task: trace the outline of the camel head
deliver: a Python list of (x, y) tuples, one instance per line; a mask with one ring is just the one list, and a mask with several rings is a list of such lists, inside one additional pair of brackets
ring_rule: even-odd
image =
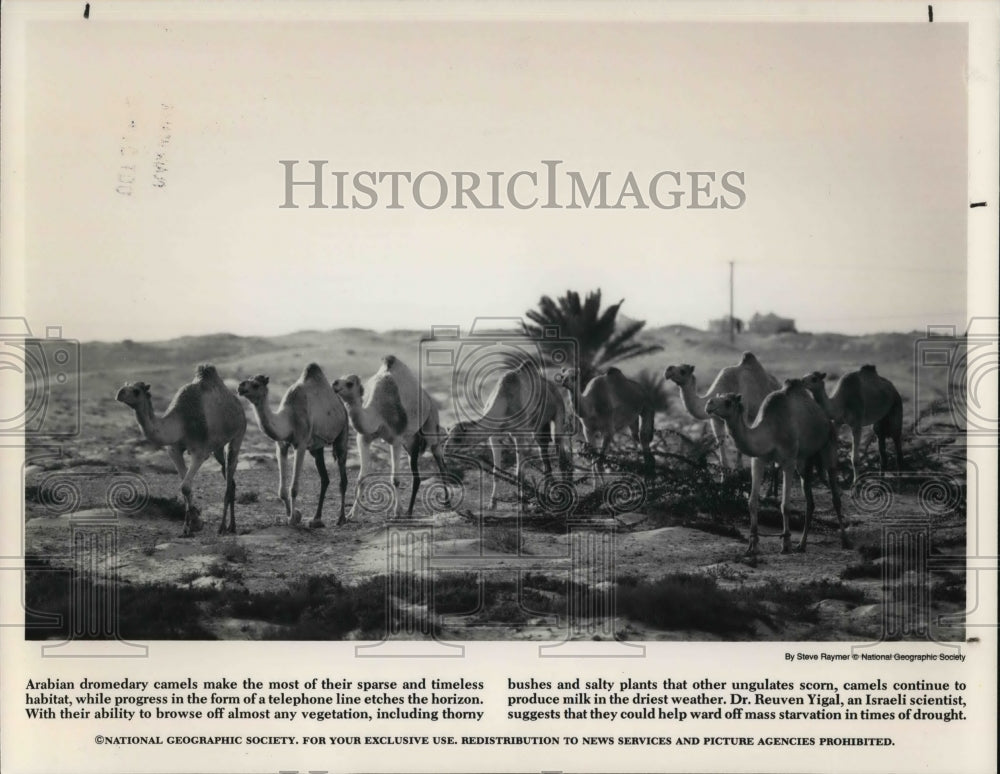
[(116, 400), (125, 404), (134, 409), (136, 409), (144, 403), (151, 403), (150, 387), (147, 383), (139, 381), (140, 382), (127, 383), (119, 390), (116, 396)]
[(268, 391), (269, 377), (265, 375), (257, 375), (239, 383), (237, 392), (240, 396), (245, 397), (252, 405), (260, 405), (267, 401)]
[(579, 382), (580, 373), (578, 368), (563, 367), (559, 372), (554, 375), (553, 380), (556, 384), (563, 387), (571, 392), (577, 389)]
[(679, 365), (671, 365), (666, 368), (664, 372), (664, 378), (669, 381), (672, 381), (680, 387), (686, 386), (693, 378), (695, 367), (689, 364), (683, 364)]
[(705, 408), (706, 412), (724, 420), (728, 419), (735, 419), (743, 415), (743, 407), (742, 396), (737, 393), (727, 393), (718, 396), (714, 396), (708, 399)]
[(470, 428), (475, 424), (470, 421), (463, 421), (454, 425), (448, 433), (446, 440), (447, 448), (461, 448), (474, 445), (477, 439), (481, 440), (483, 435), (470, 432)]
[(358, 402), (364, 394), (364, 388), (358, 375), (350, 374), (335, 380), (331, 383), (331, 387), (344, 403), (348, 405)]
[(806, 389), (808, 389), (815, 396), (821, 391), (825, 391), (825, 387), (826, 373), (818, 371), (814, 371), (802, 377), (800, 381)]
[(783, 381), (783, 388), (784, 392), (806, 392), (808, 388), (807, 387), (804, 380), (800, 378), (790, 378)]

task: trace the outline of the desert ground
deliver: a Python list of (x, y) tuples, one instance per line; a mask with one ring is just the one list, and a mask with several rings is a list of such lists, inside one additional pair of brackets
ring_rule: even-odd
[[(594, 487), (585, 451), (575, 442), (571, 507), (542, 502), (538, 464), (528, 464), (521, 498), (511, 476), (502, 476), (497, 508), (486, 508), (489, 468), (454, 460), (465, 476), (450, 508), (442, 504), (436, 466), (428, 453), (421, 460), (424, 492), (410, 521), (387, 530), (386, 513), (365, 509), (340, 527), (336, 465), (327, 459), (331, 477), (322, 529), (308, 529), (320, 485), (311, 459), (307, 458), (300, 487), (301, 527), (285, 524), (274, 450), (245, 399), (248, 427), (237, 470), (237, 535), (217, 536), (225, 484), (213, 459), (200, 470), (194, 488), (205, 528), (191, 537), (182, 537), (183, 512), (177, 476), (166, 452), (146, 442), (130, 409), (114, 399), (125, 381), (148, 381), (158, 413), (201, 363), (213, 363), (231, 388), (256, 373), (270, 376), (272, 407), (309, 362), (319, 363), (330, 380), (351, 372), (367, 379), (390, 353), (417, 369), (422, 331), (312, 330), (269, 338), (216, 335), (157, 342), (82, 343), (79, 407), (64, 399), (46, 407), (53, 415), (79, 413), (81, 433), (58, 443), (30, 440), (23, 478), (29, 638), (64, 638), (72, 619), (53, 625), (44, 613), (68, 612), (71, 583), (101, 585), (117, 577), (117, 636), (132, 639), (380, 639), (387, 636), (501, 640), (534, 639), (873, 641), (884, 638), (964, 640), (966, 519), (963, 439), (948, 410), (948, 376), (934, 373), (915, 384), (914, 352), (919, 333), (859, 336), (798, 333), (722, 337), (680, 325), (643, 331), (642, 342), (662, 346), (662, 351), (618, 364), (628, 376), (646, 370), (660, 379), (667, 364), (693, 363), (703, 391), (721, 367), (737, 363), (743, 351), (752, 351), (779, 380), (820, 369), (834, 377), (870, 362), (895, 383), (904, 400), (903, 472), (880, 479), (874, 441), (865, 447), (858, 485), (844, 490), (844, 514), (851, 548), (841, 547), (828, 488), (816, 484), (816, 513), (806, 553), (779, 554), (781, 522), (776, 499), (762, 499), (760, 552), (747, 557), (749, 470), (722, 479), (710, 427), (686, 414), (675, 384), (663, 385), (670, 406), (656, 416), (655, 476), (643, 480), (638, 450), (626, 432), (615, 442), (604, 487)], [(72, 580), (73, 533), (93, 517), (115, 533), (117, 546), (88, 565), (95, 574)], [(441, 372), (424, 380), (448, 427), (457, 420), (452, 394), (454, 374)], [(612, 557), (597, 570), (578, 566), (588, 534)], [(354, 499), (359, 460), (353, 431), (348, 460), (348, 508)], [(805, 501), (798, 485), (792, 491), (793, 541), (798, 541)], [(389, 472), (387, 448), (375, 442), (374, 471)], [(843, 428), (840, 442), (841, 480), (846, 479), (849, 432)], [(639, 493), (626, 502), (608, 493), (617, 484)], [(405, 510), (411, 482), (404, 476), (400, 495)], [(488, 459), (485, 448), (469, 452)]]

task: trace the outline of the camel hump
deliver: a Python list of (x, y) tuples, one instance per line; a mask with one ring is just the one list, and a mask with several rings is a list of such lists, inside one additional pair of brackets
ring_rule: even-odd
[(222, 381), (214, 365), (210, 364), (202, 364), (197, 366), (195, 377), (197, 381), (204, 382)]
[(207, 441), (209, 433), (208, 420), (205, 409), (204, 395), (199, 385), (185, 385), (177, 393), (167, 410), (168, 414), (175, 413), (180, 416), (184, 431), (184, 438), (191, 444), (201, 444)]
[(645, 389), (638, 383), (626, 377), (620, 369), (613, 367), (609, 367), (606, 374), (607, 380), (612, 396), (617, 402), (634, 403), (644, 402), (648, 397)]
[(377, 404), (379, 412), (390, 429), (397, 435), (401, 435), (407, 427), (407, 415), (401, 399), (399, 388), (394, 379), (390, 378), (384, 378), (379, 381)]
[(382, 370), (392, 374), (400, 383), (400, 389), (408, 394), (411, 392), (416, 395), (416, 377), (403, 360), (394, 355), (388, 355), (382, 358)]
[(317, 363), (313, 362), (308, 364), (304, 370), (302, 376), (303, 379), (313, 379), (322, 381), (326, 383), (326, 378), (321, 368)]
[(502, 372), (499, 381), (501, 395), (509, 390), (517, 390), (520, 384), (521, 378), (524, 374), (520, 367)]
[(877, 374), (876, 366), (872, 364), (866, 364), (861, 366), (860, 371), (867, 374), (872, 375)]
[(587, 391), (594, 412), (599, 416), (609, 416), (613, 413), (615, 401), (611, 391), (609, 381), (605, 379), (596, 378), (591, 381)]
[(748, 351), (743, 353), (739, 364), (737, 368), (751, 371), (760, 374), (766, 375), (769, 379), (773, 379), (755, 355)]
[(529, 374), (519, 366), (502, 373), (487, 403), (492, 408), (500, 404), (508, 414), (518, 414), (524, 409), (523, 391), (531, 392), (531, 381), (525, 382), (524, 377)]

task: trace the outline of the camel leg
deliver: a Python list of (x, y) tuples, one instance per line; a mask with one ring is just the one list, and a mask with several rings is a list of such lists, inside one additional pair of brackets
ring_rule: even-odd
[(201, 466), (209, 456), (211, 452), (199, 451), (191, 453), (191, 463), (182, 482), (181, 492), (185, 502), (185, 519), (183, 535), (188, 536), (202, 528), (198, 509), (194, 506), (191, 483)]
[(290, 491), (290, 508), (291, 514), (289, 518), (289, 524), (294, 525), (298, 525), (301, 520), (301, 513), (295, 506), (298, 492), (298, 488), (305, 457), (307, 452), (305, 446), (296, 447), (294, 461), (294, 466)]
[(604, 476), (606, 456), (612, 440), (612, 433), (604, 432), (601, 447), (595, 462), (595, 467), (594, 486), (596, 491), (598, 476), (599, 474), (601, 487), (605, 482)]
[(489, 503), (490, 510), (495, 510), (497, 505), (498, 475), (500, 471), (502, 462), (501, 451), (496, 442), (495, 438), (490, 437), (488, 443), (492, 457), (493, 471), (491, 493)]
[(851, 486), (853, 487), (857, 479), (857, 470), (859, 466), (861, 449), (862, 426), (858, 425), (851, 426), (852, 440), (851, 456), (852, 472)]
[(526, 500), (526, 494), (522, 485), (524, 479), (523, 474), (519, 445), (516, 437), (510, 434), (509, 437), (513, 446), (515, 455), (515, 478), (517, 483), (519, 499)]
[(775, 499), (778, 495), (779, 483), (781, 476), (781, 469), (779, 465), (775, 464), (768, 467), (770, 481), (769, 485), (768, 496)]
[(636, 444), (641, 448), (643, 457), (644, 473), (645, 477), (651, 477), (654, 469), (654, 464), (650, 446), (653, 434), (653, 416), (647, 412), (636, 417), (630, 426), (630, 431)]
[(751, 465), (752, 482), (748, 504), (751, 525), (749, 543), (746, 553), (750, 555), (756, 553), (759, 540), (758, 522), (759, 502), (760, 484), (763, 478), (766, 463), (761, 458), (752, 458)]
[(555, 428), (557, 433), (555, 441), (557, 450), (559, 468), (563, 474), (572, 476), (572, 438), (565, 434), (560, 434), (559, 428)]
[(789, 553), (791, 549), (789, 513), (789, 504), (792, 481), (795, 470), (795, 462), (790, 462), (783, 466), (782, 491), (780, 505), (783, 529), (781, 536), (782, 540), (782, 544), (781, 553)]
[(166, 450), (176, 470), (181, 481), (183, 481), (187, 473), (187, 467), (183, 457), (183, 453), (177, 446), (168, 446)]
[(400, 485), (399, 472), (399, 466), (401, 462), (403, 454), (403, 445), (401, 439), (397, 438), (390, 445), (390, 452), (392, 491), (392, 518), (398, 518), (399, 514), (399, 508), (398, 489)]
[(880, 465), (883, 474), (889, 470), (886, 446), (888, 438), (892, 438), (896, 454), (896, 471), (902, 470), (901, 441), (901, 410), (899, 414), (891, 413), (874, 425), (874, 429), (879, 442)]
[(315, 528), (324, 526), (322, 520), (322, 511), (325, 498), (329, 483), (329, 477), (325, 462), (324, 453), (325, 447), (320, 447), (311, 451), (320, 479), (321, 486), (315, 515), (308, 526)]
[[(814, 498), (812, 490), (813, 467), (814, 463), (814, 459), (804, 460), (800, 477), (806, 505), (802, 535), (797, 546), (797, 551), (806, 552), (806, 543), (809, 530), (814, 509)], [(819, 462), (818, 458), (815, 462)]]
[(878, 449), (880, 464), (880, 473), (884, 475), (888, 469), (888, 462), (886, 444), (886, 435), (883, 427), (877, 424), (875, 431), (878, 443)]
[(650, 478), (654, 475), (655, 469), (654, 459), (650, 448), (654, 433), (655, 428), (654, 423), (655, 416), (653, 411), (648, 411), (642, 415), (641, 422), (639, 440), (643, 451), (644, 463), (646, 474)]
[(725, 442), (727, 431), (724, 421), (716, 417), (711, 417), (711, 424), (712, 430), (716, 439), (720, 464), (723, 469), (721, 478), (724, 482), (729, 466)]
[(839, 484), (837, 480), (837, 456), (835, 444), (831, 444), (825, 451), (822, 462), (826, 469), (834, 509), (838, 519), (842, 548), (850, 548), (850, 542), (846, 534), (842, 510), (841, 495)]
[(227, 531), (226, 518), (228, 508), (229, 518), (228, 533), (236, 534), (235, 505), (235, 475), (238, 456), (242, 441), (242, 435), (230, 441), (227, 451), (227, 460), (225, 465), (226, 487), (222, 522), (219, 529), (219, 535)]
[(354, 519), (358, 505), (361, 498), (361, 493), (364, 482), (368, 475), (368, 471), (370, 466), (370, 448), (371, 440), (366, 438), (358, 432), (357, 440), (360, 463), (359, 475), (356, 484), (355, 500), (349, 513), (349, 518)]
[(551, 439), (549, 428), (547, 426), (535, 434), (536, 441), (538, 445), (542, 460), (543, 470), (546, 478), (551, 477), (552, 471), (549, 456), (549, 446)]
[(289, 488), (289, 478), (288, 461), (289, 445), (284, 443), (278, 442), (276, 445), (276, 455), (279, 475), (278, 494), (285, 507), (286, 513), (286, 520), (290, 519), (292, 511), (291, 509), (292, 505), (288, 490)]
[(448, 470), (444, 455), (444, 454), (441, 442), (431, 446), (431, 453), (438, 467), (440, 475), (444, 478), (448, 478)]
[(415, 437), (409, 450), (411, 477), (412, 475), (411, 495), (407, 512), (407, 516), (412, 516), (416, 497), (421, 481), (419, 473), (419, 459), (422, 452), (422, 443), (419, 435)]
[(342, 434), (335, 442), (333, 449), (336, 457), (340, 479), (339, 489), (340, 493), (340, 509), (338, 526), (346, 522), (345, 510), (346, 502), (346, 495), (348, 484), (348, 478), (346, 466), (347, 454), (347, 434), (346, 430)]
[(437, 465), (442, 480), (442, 484), (445, 494), (445, 508), (452, 509), (452, 503), (448, 486), (449, 476), (442, 445), (439, 441), (430, 447), (431, 454)]
[[(184, 459), (183, 452), (176, 446), (167, 446), (167, 453), (174, 465), (182, 484), (185, 480), (187, 475), (187, 466)], [(187, 533), (187, 513), (190, 506), (186, 497), (184, 497), (185, 507), (185, 536)]]
[(903, 460), (901, 446), (902, 422), (903, 424), (902, 411), (902, 403), (898, 402), (894, 406), (890, 413), (887, 423), (887, 427), (888, 433), (892, 438), (896, 453), (896, 470), (899, 471), (903, 470)]

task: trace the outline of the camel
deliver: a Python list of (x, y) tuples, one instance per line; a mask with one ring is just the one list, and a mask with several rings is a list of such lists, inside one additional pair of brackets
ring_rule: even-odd
[(535, 439), (541, 453), (543, 472), (547, 478), (553, 474), (548, 452), (550, 440), (555, 439), (560, 470), (567, 471), (571, 465), (571, 453), (565, 431), (566, 425), (565, 404), (556, 386), (549, 381), (530, 360), (524, 360), (515, 367), (502, 373), (488, 399), (483, 416), (476, 420), (463, 421), (453, 427), (447, 438), (448, 449), (468, 445), (476, 439), (488, 439), (493, 461), (493, 480), (489, 508), (495, 510), (497, 502), (497, 475), (502, 469), (501, 455), (496, 439), (505, 435), (512, 441), (516, 458), (516, 478), (521, 481), (521, 463), (518, 437), (529, 435)]
[[(158, 447), (165, 447), (181, 479), (181, 491), (185, 504), (184, 536), (188, 536), (201, 529), (200, 512), (193, 503), (192, 482), (200, 467), (210, 456), (214, 456), (222, 466), (226, 482), (222, 521), (219, 528), (219, 534), (236, 532), (235, 509), (235, 473), (239, 451), (246, 431), (246, 416), (238, 399), (225, 385), (214, 366), (202, 365), (197, 368), (195, 380), (179, 389), (163, 416), (157, 416), (153, 410), (150, 385), (142, 381), (127, 384), (118, 391), (115, 399), (132, 408), (145, 437)], [(185, 450), (190, 455), (191, 463), (187, 468), (184, 458)]]
[[(688, 413), (696, 419), (710, 420), (713, 432), (718, 442), (720, 462), (723, 468), (730, 468), (724, 442), (726, 424), (706, 411), (706, 402), (712, 397), (728, 393), (737, 393), (743, 397), (748, 419), (752, 421), (756, 416), (760, 406), (768, 394), (781, 388), (777, 379), (767, 372), (752, 353), (744, 352), (739, 365), (722, 368), (704, 395), (698, 395), (693, 365), (683, 364), (678, 366), (670, 365), (664, 371), (664, 378), (680, 386), (683, 403)], [(737, 448), (737, 468), (741, 465), (740, 453)]]
[(641, 447), (647, 476), (653, 472), (654, 461), (650, 448), (654, 430), (654, 412), (642, 387), (636, 382), (629, 379), (617, 368), (611, 367), (603, 374), (593, 377), (581, 392), (578, 384), (579, 370), (564, 367), (554, 379), (569, 392), (575, 412), (581, 421), (585, 443), (595, 448), (600, 435), (601, 443), (598, 455), (592, 465), (593, 481), (596, 488), (599, 477), (603, 478), (606, 455), (615, 435), (628, 427), (637, 444)]
[[(321, 368), (312, 362), (303, 371), (298, 380), (289, 387), (275, 412), (268, 405), (268, 375), (258, 375), (239, 383), (238, 393), (249, 401), (254, 408), (261, 430), (275, 442), (279, 473), (279, 496), (285, 506), (287, 523), (294, 525), (300, 522), (302, 516), (295, 506), (303, 463), (307, 452), (313, 456), (321, 484), (315, 515), (309, 523), (309, 527), (323, 527), (322, 510), (329, 482), (324, 455), (325, 446), (330, 445), (338, 465), (341, 501), (338, 525), (345, 523), (345, 505), (347, 485), (346, 463), (348, 442), (348, 423), (345, 408), (332, 389)], [(288, 456), (292, 447), (295, 451), (293, 471), (289, 481)]]
[(812, 487), (813, 468), (818, 467), (826, 473), (839, 523), (842, 546), (848, 547), (841, 507), (840, 493), (836, 478), (836, 435), (833, 424), (808, 392), (801, 380), (787, 380), (783, 388), (768, 395), (762, 404), (753, 425), (748, 425), (742, 396), (736, 392), (708, 398), (706, 411), (725, 422), (728, 430), (736, 445), (744, 454), (751, 456), (752, 484), (749, 499), (751, 530), (747, 554), (755, 553), (758, 542), (758, 517), (760, 484), (767, 462), (780, 465), (783, 476), (781, 510), (783, 525), (781, 554), (790, 551), (790, 537), (788, 503), (793, 476), (799, 474), (806, 502), (806, 510), (801, 538), (796, 550), (804, 552), (814, 506)]
[(827, 394), (825, 383), (826, 373), (815, 371), (803, 377), (803, 383), (830, 418), (838, 425), (850, 426), (852, 437), (851, 463), (852, 467), (852, 485), (857, 479), (857, 469), (860, 458), (862, 428), (872, 425), (878, 441), (881, 473), (888, 469), (888, 458), (886, 448), (886, 438), (891, 437), (895, 446), (897, 471), (902, 465), (901, 439), (902, 427), (902, 398), (892, 382), (880, 376), (874, 365), (863, 365), (859, 370), (848, 373), (840, 378), (831, 396)]
[(411, 370), (395, 355), (384, 357), (380, 368), (363, 387), (357, 374), (348, 375), (334, 381), (331, 387), (345, 405), (351, 423), (358, 435), (360, 467), (355, 499), (350, 512), (351, 519), (355, 514), (364, 480), (370, 473), (370, 445), (376, 439), (381, 439), (390, 445), (393, 486), (393, 518), (398, 517), (399, 505), (394, 489), (399, 487), (398, 469), (404, 448), (409, 455), (412, 478), (411, 495), (407, 515), (411, 517), (420, 483), (418, 459), (428, 445), (442, 476), (448, 478), (442, 447), (445, 434), (439, 423), (438, 407), (421, 387)]

